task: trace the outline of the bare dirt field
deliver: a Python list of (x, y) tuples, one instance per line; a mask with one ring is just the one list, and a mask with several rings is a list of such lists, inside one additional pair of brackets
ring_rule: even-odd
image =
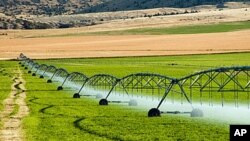
[(142, 56), (165, 55), (197, 54), (217, 53), (230, 52), (243, 52), (250, 51), (250, 30), (246, 30), (244, 31), (230, 32), (222, 33), (200, 34), (178, 35), (135, 35), (113, 36), (87, 36), (65, 37), (43, 38), (33, 38), (11, 39), (1, 39), (0, 54), (0, 59), (9, 59), (16, 58), (21, 52), (32, 58), (61, 58), (94, 57), (104, 57), (127, 56)]

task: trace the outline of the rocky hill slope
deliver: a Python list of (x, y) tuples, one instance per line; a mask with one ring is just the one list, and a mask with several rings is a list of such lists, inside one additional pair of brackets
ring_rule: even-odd
[[(225, 8), (241, 8), (250, 7), (250, 0), (1, 0), (0, 3), (0, 29), (36, 29), (59, 28), (64, 28), (84, 26), (88, 26), (119, 19), (130, 19), (146, 17), (163, 16), (182, 14), (195, 13), (199, 12), (200, 7), (212, 7), (216, 9)], [(230, 2), (234, 1), (234, 3)]]
[(116, 11), (131, 10), (146, 9), (166, 7), (173, 7), (177, 8), (190, 7), (199, 5), (210, 4), (214, 5), (223, 6), (223, 2), (236, 1), (246, 2), (250, 1), (250, 0), (0, 0), (0, 13), (3, 13), (7, 15), (28, 15), (26, 14), (35, 15), (46, 15), (53, 16), (51, 15), (72, 14), (80, 13), (97, 12), (105, 12)]

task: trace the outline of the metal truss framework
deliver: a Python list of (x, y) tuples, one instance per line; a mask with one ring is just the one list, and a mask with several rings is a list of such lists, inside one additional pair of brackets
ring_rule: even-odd
[(57, 71), (55, 71), (47, 82), (50, 83), (51, 83), (53, 79), (56, 81), (61, 78), (63, 79), (67, 78), (69, 74), (65, 69), (61, 68), (57, 69), (55, 70)]
[(19, 56), (20, 60), (24, 66), (29, 66), (32, 70), (37, 72), (41, 68), (43, 71), (43, 75), (47, 72), (52, 72), (51, 80), (55, 77), (59, 77), (63, 78), (63, 84), (57, 88), (61, 90), (63, 86), (66, 82), (71, 82), (81, 84), (81, 86), (78, 93), (74, 94), (74, 98), (79, 98), (81, 92), (85, 86), (98, 87), (104, 87), (109, 90), (104, 100), (106, 100), (103, 104), (100, 100), (100, 105), (107, 105), (107, 100), (108, 98), (114, 90), (118, 88), (123, 91), (127, 94), (136, 93), (143, 93), (145, 90), (147, 94), (151, 93), (153, 94), (157, 93), (159, 94), (163, 92), (163, 96), (161, 98), (157, 107), (150, 110), (149, 112), (149, 116), (159, 116), (160, 114), (159, 109), (166, 97), (172, 92), (180, 94), (181, 98), (185, 98), (188, 103), (192, 104), (193, 100), (199, 99), (202, 105), (203, 97), (205, 94), (208, 97), (204, 98), (209, 100), (209, 105), (212, 105), (213, 97), (215, 93), (221, 97), (221, 103), (223, 107), (226, 99), (227, 93), (231, 93), (234, 102), (236, 107), (240, 106), (239, 105), (239, 101), (241, 94), (245, 96), (243, 98), (250, 109), (250, 100), (249, 96), (250, 90), (250, 66), (246, 66), (224, 67), (197, 72), (187, 76), (178, 79), (165, 76), (157, 74), (147, 73), (141, 73), (131, 74), (122, 78), (118, 78), (114, 76), (105, 74), (98, 74), (88, 78), (88, 77), (83, 74), (76, 72), (70, 74), (64, 69), (57, 69), (53, 66), (39, 65), (28, 58), (22, 54)]
[[(104, 87), (106, 89), (108, 87), (112, 86), (112, 84), (116, 82), (118, 78), (115, 77), (111, 75), (105, 74), (98, 74), (88, 78), (87, 75), (83, 82), (78, 92), (73, 95), (73, 98), (80, 98), (80, 94), (84, 87), (89, 86), (87, 87), (92, 87), (99, 88)], [(94, 96), (92, 95), (81, 95), (84, 96)]]
[(29, 66), (25, 68), (27, 68), (30, 67), (30, 71), (29, 69), (28, 73), (32, 73), (33, 69), (37, 68), (39, 64), (34, 62), (35, 61), (30, 61), (27, 66)]
[(79, 85), (83, 82), (87, 81), (88, 77), (83, 74), (78, 72), (74, 72), (69, 74), (68, 72), (63, 72), (65, 73), (63, 77), (62, 75), (63, 78), (63, 81), (61, 85), (61, 86), (58, 87), (57, 90), (63, 90), (63, 86), (67, 83), (70, 85), (74, 86), (78, 86)]
[(52, 76), (57, 70), (57, 68), (55, 66), (52, 65), (48, 66), (48, 67), (44, 72), (42, 75), (44, 78), (44, 76), (51, 77), (52, 77)]
[(32, 75), (32, 76), (36, 76), (36, 74), (40, 74), (46, 70), (48, 66), (45, 64), (38, 65), (38, 63), (36, 68), (35, 66), (35, 70), (33, 74)]

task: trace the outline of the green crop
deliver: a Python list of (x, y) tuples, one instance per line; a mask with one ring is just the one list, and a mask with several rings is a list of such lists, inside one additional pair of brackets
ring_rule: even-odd
[[(47, 84), (46, 80), (33, 77), (27, 73), (27, 70), (23, 70), (23, 77), (26, 81), (27, 96), (26, 101), (28, 105), (30, 113), (23, 121), (22, 127), (23, 127), (26, 139), (31, 141), (56, 140), (92, 140), (162, 140), (166, 141), (177, 140), (229, 140), (229, 123), (203, 118), (192, 118), (187, 115), (162, 115), (162, 117), (152, 118), (147, 118), (147, 113), (149, 109), (136, 109), (125, 105), (111, 104), (108, 106), (99, 106), (98, 100), (88, 98), (72, 99), (73, 92), (68, 90), (60, 91), (55, 90), (59, 83)], [(150, 57), (103, 58), (83, 59), (63, 59), (35, 60), (37, 62), (64, 68), (70, 72), (80, 72), (90, 76), (100, 73), (110, 74), (120, 78), (131, 73), (146, 72), (155, 73), (169, 76), (179, 78), (183, 77), (194, 72), (223, 66), (233, 66), (250, 65), (249, 60), (250, 53), (234, 53), (230, 54), (198, 55), (172, 56)], [(5, 62), (0, 63), (5, 67), (16, 68), (18, 62)], [(11, 82), (10, 78), (6, 77), (10, 82), (8, 89), (10, 88)]]
[(30, 115), (23, 121), (27, 140), (37, 140), (35, 141), (44, 140), (165, 140), (224, 140), (228, 140), (229, 136), (228, 125), (200, 118), (192, 118), (188, 116), (164, 115), (159, 118), (147, 118), (147, 109), (143, 110), (136, 110), (130, 107), (126, 106), (111, 105), (107, 106), (99, 106), (97, 100), (87, 98), (75, 99), (72, 98), (72, 92), (64, 91), (56, 91), (56, 86), (53, 84), (47, 84), (45, 81), (38, 78), (31, 77), (30, 75), (25, 75), (25, 79), (27, 82), (26, 88), (30, 91), (27, 92), (27, 102), (30, 108)]
[(60, 37), (77, 36), (96, 35), (157, 35), (176, 34), (191, 34), (210, 33), (230, 32), (234, 31), (245, 30), (250, 29), (250, 21), (244, 21), (242, 22), (236, 22), (216, 23), (211, 24), (195, 25), (182, 26), (164, 27), (151, 27), (139, 28), (123, 30), (109, 31), (92, 32), (84, 33), (73, 33), (57, 35), (49, 36), (52, 37)]
[(120, 78), (126, 75), (133, 73), (146, 72), (160, 74), (173, 77), (179, 78), (192, 73), (199, 71), (217, 67), (228, 66), (250, 65), (249, 59), (250, 53), (234, 53), (232, 54), (224, 54), (202, 55), (196, 55), (174, 56), (150, 57), (137, 57), (115, 58), (105, 58), (83, 59), (63, 59), (41, 60), (37, 60), (37, 62), (51, 65), (55, 65), (56, 67), (60, 67), (64, 68), (70, 72), (74, 72), (77, 71), (87, 75), (87, 76), (91, 76), (97, 74), (110, 74)]

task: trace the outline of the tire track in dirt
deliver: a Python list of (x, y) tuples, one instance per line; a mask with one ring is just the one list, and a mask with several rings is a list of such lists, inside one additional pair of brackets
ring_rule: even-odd
[(24, 140), (24, 137), (22, 131), (22, 127), (21, 123), (23, 118), (28, 115), (29, 111), (29, 110), (25, 102), (26, 95), (25, 90), (25, 82), (22, 77), (22, 73), (18, 67), (17, 74), (13, 79), (13, 83), (11, 87), (11, 91), (10, 96), (6, 99), (4, 101), (4, 109), (0, 114), (0, 118), (3, 124), (3, 126), (0, 131), (0, 140), (5, 141), (20, 141)]

